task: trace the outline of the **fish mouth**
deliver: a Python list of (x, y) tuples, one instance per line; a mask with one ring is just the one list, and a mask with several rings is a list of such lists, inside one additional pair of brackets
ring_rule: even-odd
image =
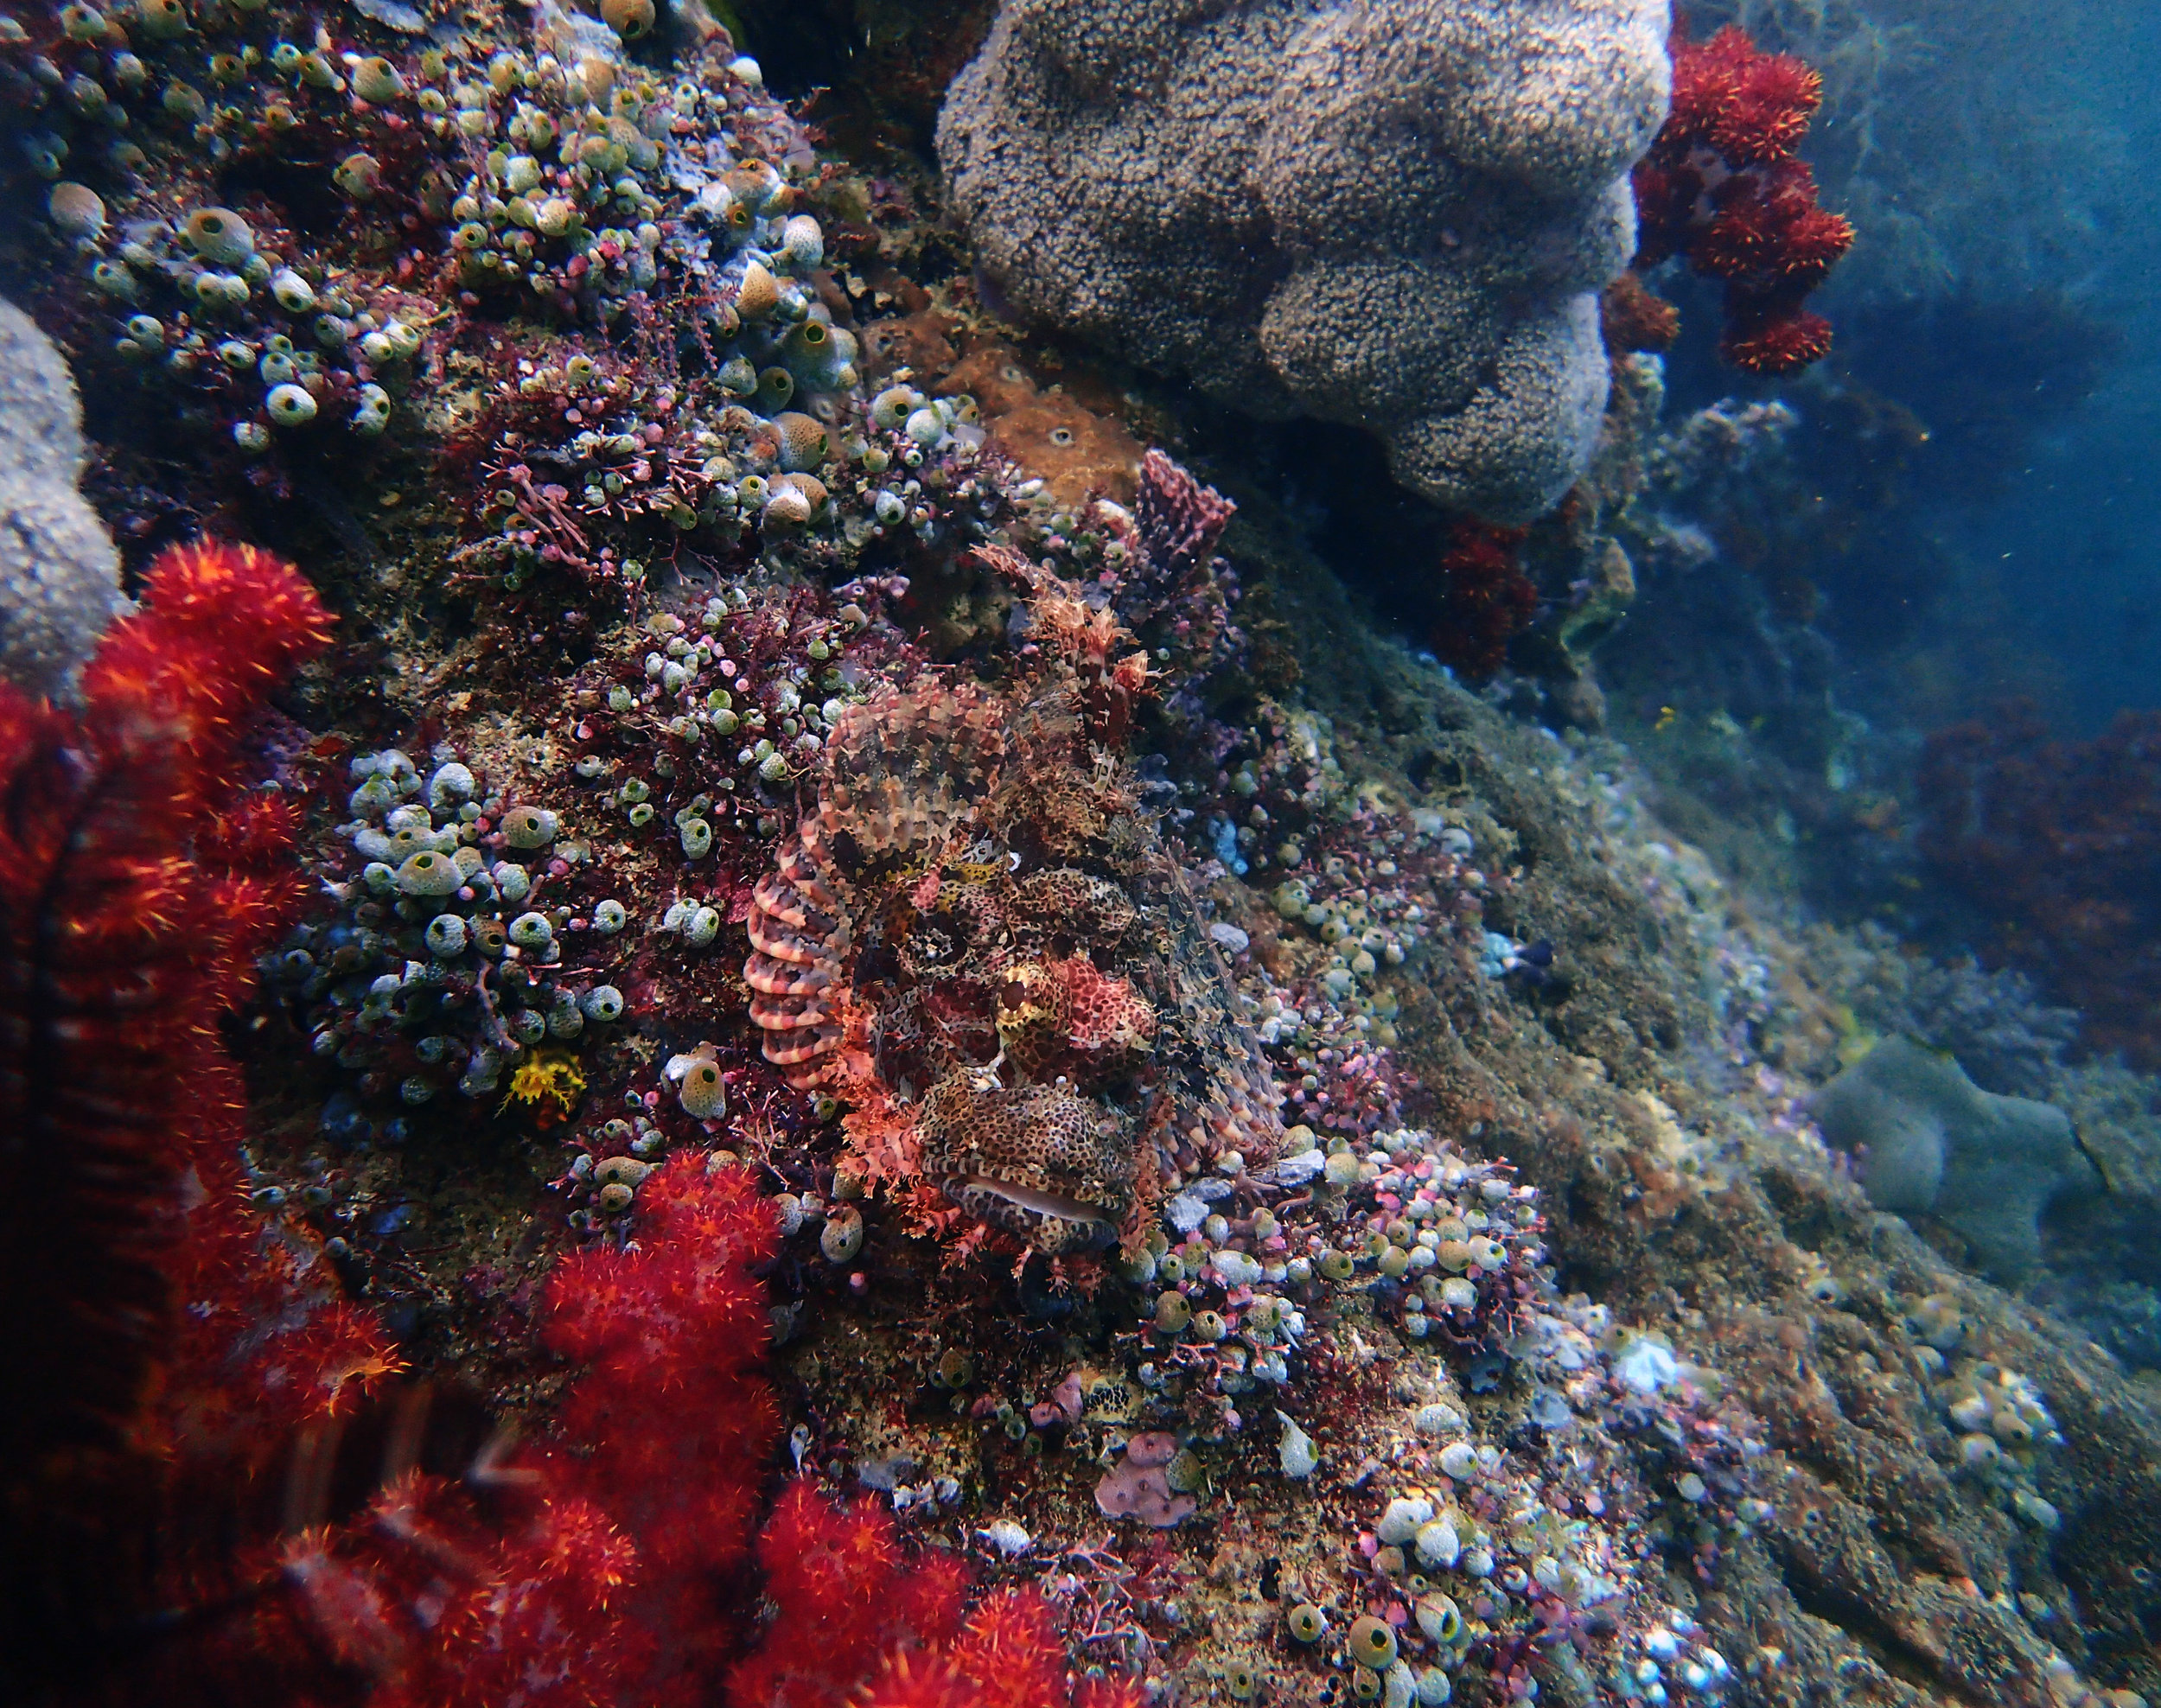
[(1117, 1227), (1106, 1207), (1061, 1194), (977, 1174), (945, 1176), (937, 1182), (947, 1200), (984, 1221), (1025, 1240), (1040, 1250), (1051, 1253), (1101, 1248), (1116, 1239)]
[(1074, 1221), (1110, 1221), (1106, 1208), (1080, 1199), (979, 1175), (949, 1176), (940, 1183), (950, 1194), (959, 1189), (972, 1195), (990, 1195), (1035, 1214)]

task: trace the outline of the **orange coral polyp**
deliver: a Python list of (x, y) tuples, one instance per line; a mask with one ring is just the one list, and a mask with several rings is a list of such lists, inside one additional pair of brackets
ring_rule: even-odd
[(1815, 70), (1793, 56), (1763, 53), (1737, 26), (1727, 26), (1705, 42), (1690, 42), (1678, 29), (1671, 41), (1674, 87), (1667, 122), (1632, 175), (1639, 214), (1638, 270), (1683, 254), (1697, 273), (1724, 281), (1727, 329), (1719, 347), (1725, 359), (1753, 373), (1788, 373), (1821, 358), (1830, 347), (1829, 323), (1801, 309), (1802, 302), (1851, 245), (1855, 233), (1847, 220), (1819, 207), (1813, 174), (1794, 154), (1822, 100), (1822, 79)]
[(1746, 371), (1770, 376), (1793, 373), (1823, 358), (1831, 347), (1832, 331), (1829, 322), (1814, 313), (1797, 312), (1750, 330), (1731, 330), (1721, 344), (1721, 353), (1730, 363)]

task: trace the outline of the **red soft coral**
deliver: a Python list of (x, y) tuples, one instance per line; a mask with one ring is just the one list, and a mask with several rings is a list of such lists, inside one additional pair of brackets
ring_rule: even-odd
[(1440, 580), (1441, 617), (1431, 641), (1441, 661), (1475, 681), (1492, 676), (1506, 660), (1508, 641), (1534, 619), (1538, 606), (1537, 590), (1521, 569), (1518, 551), (1524, 532), (1466, 521), (1436, 566)]
[(1854, 240), (1850, 222), (1820, 207), (1812, 174), (1794, 155), (1822, 98), (1820, 73), (1793, 56), (1763, 53), (1738, 27), (1727, 26), (1705, 42), (1689, 42), (1679, 29), (1673, 37), (1673, 94), (1667, 121), (1634, 175), (1639, 223), (1638, 271), (1683, 254), (1698, 273), (1724, 282), (1727, 330), (1719, 347), (1726, 360), (1751, 373), (1792, 373), (1828, 354), (1829, 324), (1801, 305)]
[(845, 1507), (828, 1499), (807, 1482), (798, 1482), (783, 1495), (758, 1545), (776, 1616), (759, 1647), (728, 1675), (730, 1708), (1137, 1708), (1139, 1695), (1131, 1686), (1105, 1682), (1075, 1690), (1048, 1604), (1033, 1587), (993, 1591), (964, 1616), (966, 1572), (952, 1557), (932, 1552), (908, 1559), (890, 1515), (873, 1507)]
[[(324, 644), (330, 620), (307, 583), (290, 565), (247, 549), (205, 545), (169, 551), (150, 568), (141, 610), (113, 626), (83, 673), (80, 714), (38, 704), (0, 685), (0, 1149), (18, 1174), (35, 1169), (45, 1185), (0, 1214), (0, 1290), (10, 1299), (23, 1380), (19, 1401), (0, 1412), (0, 1442), (18, 1467), (61, 1443), (112, 1439), (129, 1417), (156, 1348), (172, 1277), (158, 1262), (177, 1229), (172, 1189), (191, 1163), (207, 1195), (237, 1194), (233, 1148), (241, 1093), (215, 1034), (218, 1017), (247, 996), (252, 960), (297, 895), (286, 811), (248, 805), (234, 788), (242, 717), (278, 674)], [(247, 825), (244, 837), (204, 833), (226, 822)]]
[[(257, 551), (205, 545), (166, 553), (147, 576), (143, 609), (116, 625), (83, 672), (80, 714), (35, 704), (0, 685), (0, 1146), (41, 1188), (0, 1211), (0, 1276), (29, 1378), (1, 1418), (7, 1508), (17, 1533), (5, 1584), (12, 1605), (52, 1610), (61, 1627), (44, 1649), (72, 1660), (65, 1699), (299, 1705), (364, 1702), (373, 1708), (582, 1708), (698, 1700), (726, 1648), (776, 1414), (761, 1369), (768, 1324), (752, 1266), (774, 1254), (775, 1224), (747, 1178), (685, 1155), (653, 1173), (640, 1194), (636, 1245), (572, 1257), (551, 1277), (545, 1301), (548, 1343), (590, 1365), (568, 1390), (556, 1437), (516, 1468), (486, 1451), (460, 1482), (406, 1469), (371, 1491), (340, 1495), (341, 1441), (364, 1408), (425, 1398), (389, 1384), (399, 1364), (373, 1314), (348, 1302), (305, 1231), (257, 1213), (242, 1161), (244, 1088), (216, 1029), (298, 889), (289, 801), (242, 790), (245, 734), (265, 690), (326, 639), (328, 615), (295, 569)], [(90, 1635), (163, 1609), (182, 1609), (166, 1645), (100, 1644)]]

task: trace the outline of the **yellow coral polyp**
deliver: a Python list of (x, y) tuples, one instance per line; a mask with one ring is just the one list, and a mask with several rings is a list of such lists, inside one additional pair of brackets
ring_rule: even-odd
[(574, 1058), (559, 1052), (541, 1052), (517, 1068), (512, 1074), (509, 1090), (498, 1112), (507, 1112), (513, 1103), (539, 1107), (539, 1124), (545, 1126), (567, 1117), (583, 1094), (587, 1083)]

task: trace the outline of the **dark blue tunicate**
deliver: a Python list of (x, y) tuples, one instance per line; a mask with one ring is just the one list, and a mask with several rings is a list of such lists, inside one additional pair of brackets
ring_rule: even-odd
[(1471, 1392), (1482, 1393), (1493, 1392), (1500, 1386), (1506, 1373), (1508, 1360), (1500, 1353), (1488, 1350), (1479, 1354), (1471, 1360), (1467, 1373), (1467, 1383)]
[(1565, 1397), (1555, 1390), (1541, 1387), (1533, 1394), (1529, 1409), (1530, 1420), (1548, 1431), (1559, 1432), (1569, 1427), (1572, 1422), (1573, 1414)]
[(319, 1120), (320, 1129), (328, 1138), (347, 1148), (365, 1147), (371, 1137), (370, 1125), (350, 1095), (340, 1090), (325, 1101)]
[(1057, 1320), (1071, 1315), (1076, 1307), (1073, 1293), (1060, 1294), (1052, 1292), (1049, 1286), (1050, 1272), (1048, 1265), (1037, 1260), (1030, 1260), (1023, 1272), (1018, 1288), (1022, 1306), (1028, 1316), (1042, 1320)]
[(374, 1235), (380, 1238), (393, 1238), (409, 1225), (413, 1212), (411, 1204), (400, 1204), (385, 1211), (373, 1219), (369, 1228)]

